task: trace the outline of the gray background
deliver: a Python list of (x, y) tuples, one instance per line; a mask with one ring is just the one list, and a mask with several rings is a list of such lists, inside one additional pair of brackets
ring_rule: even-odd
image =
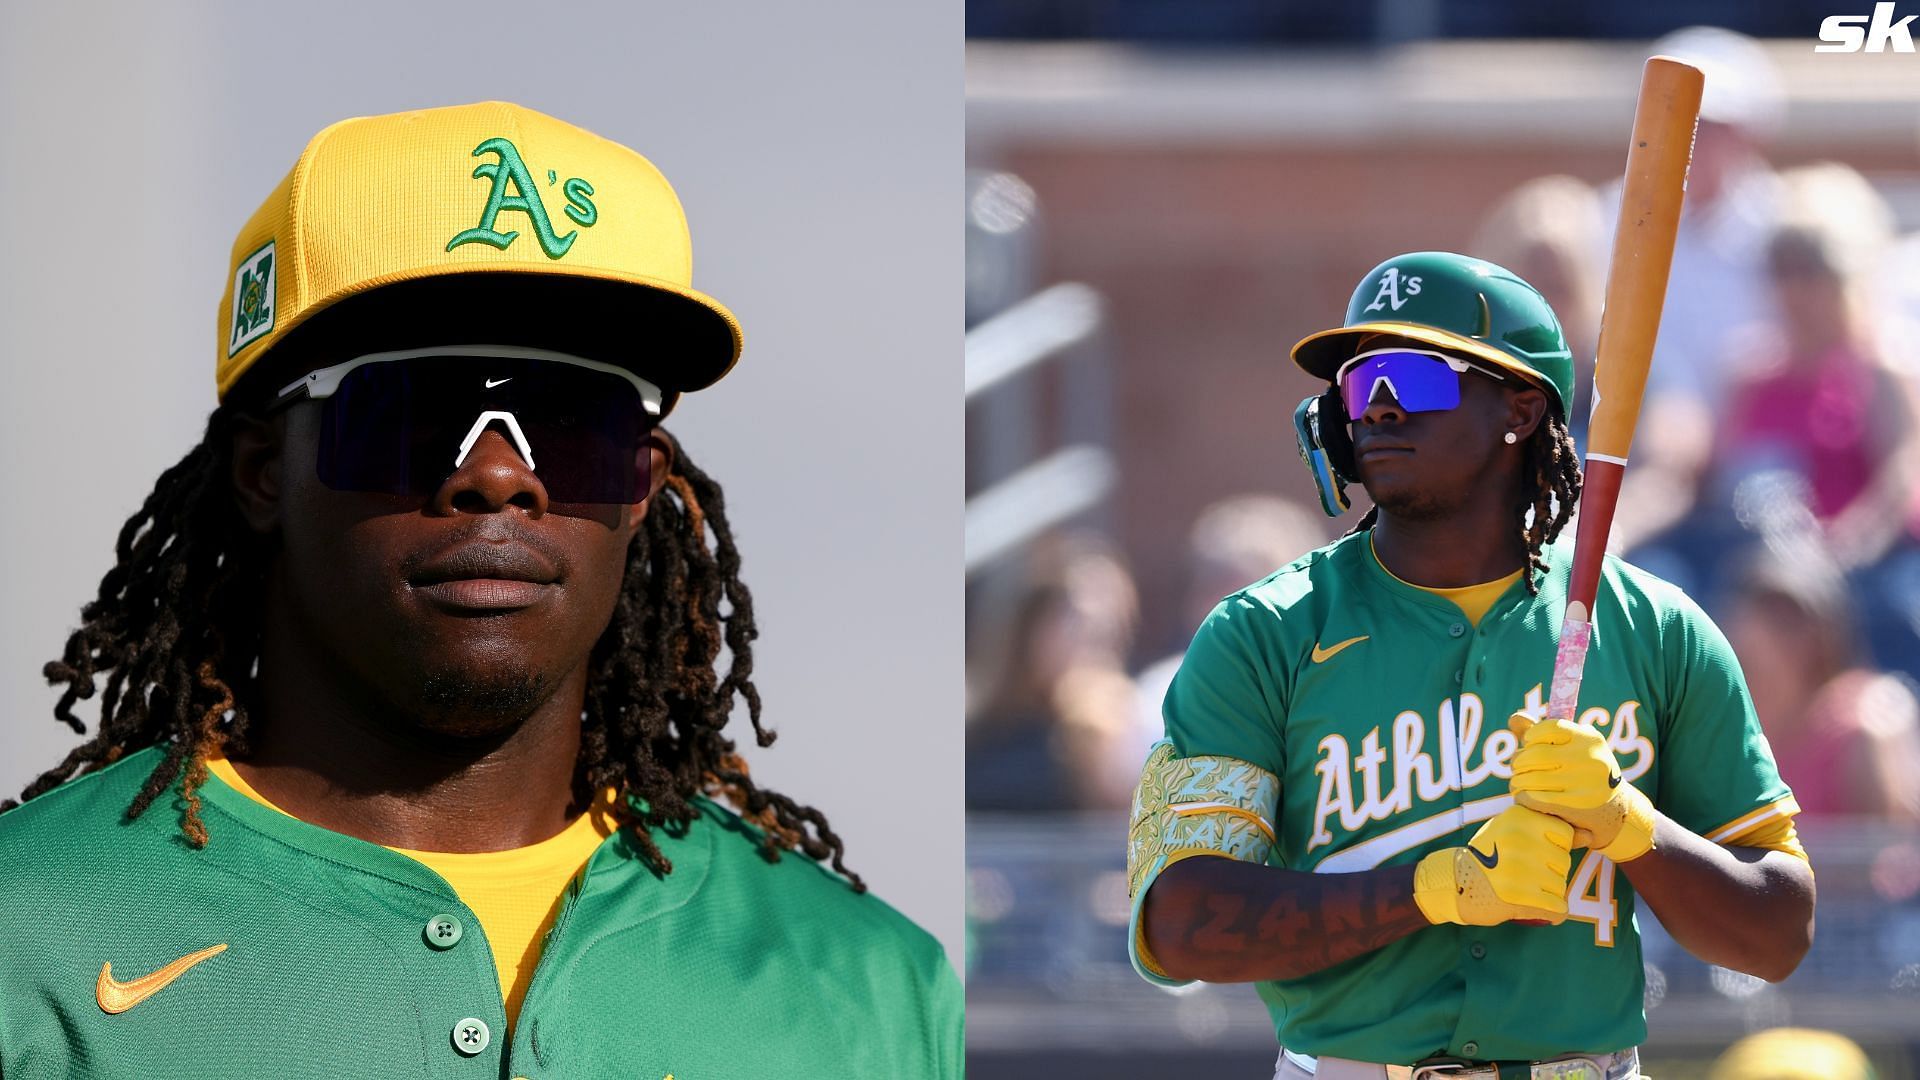
[(696, 285), (731, 306), (746, 327), (746, 352), (733, 375), (680, 407), (670, 425), (727, 491), (762, 629), (756, 677), (781, 742), (748, 754), (758, 778), (827, 812), (872, 888), (960, 954), (963, 888), (960, 297), (961, 289), (962, 5), (818, 0), (809, 4), (397, 3), (58, 4), (0, 0), (0, 372), (0, 460), (12, 499), (0, 522), (0, 790), (13, 794), (73, 744), (38, 669), (57, 654), (112, 558), (112, 537), (163, 469), (197, 442), (213, 399), (215, 315), (233, 235), (321, 127), (344, 117), (495, 98), (519, 101), (639, 149), (674, 183), (692, 221)]

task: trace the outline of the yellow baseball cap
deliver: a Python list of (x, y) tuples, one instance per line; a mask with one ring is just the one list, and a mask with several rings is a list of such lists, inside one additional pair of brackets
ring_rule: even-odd
[[(684, 212), (670, 184), (646, 158), (624, 146), (530, 109), (502, 101), (342, 120), (314, 136), (294, 166), (236, 236), (218, 318), (216, 381), (220, 397), (293, 329), (344, 299), (398, 284), (481, 274), (470, 282), (553, 283), (575, 278), (577, 295), (552, 318), (596, 323), (611, 362), (629, 364), (669, 391), (698, 390), (718, 380), (736, 363), (743, 341), (738, 321), (725, 306), (691, 287), (691, 244)], [(486, 339), (486, 304), (474, 304), (474, 342)]]

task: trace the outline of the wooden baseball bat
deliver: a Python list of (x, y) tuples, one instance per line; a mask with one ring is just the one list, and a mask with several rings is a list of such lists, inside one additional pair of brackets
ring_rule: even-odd
[(1645, 64), (1634, 118), (1618, 221), (1607, 279), (1595, 370), (1593, 399), (1568, 601), (1558, 646), (1548, 716), (1577, 721), (1576, 708), (1585, 657), (1592, 632), (1591, 618), (1609, 533), (1638, 416), (1666, 292), (1704, 80), (1700, 69), (1672, 57), (1654, 56)]

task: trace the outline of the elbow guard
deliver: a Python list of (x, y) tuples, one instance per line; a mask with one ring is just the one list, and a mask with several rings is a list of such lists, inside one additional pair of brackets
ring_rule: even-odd
[(1177, 757), (1171, 741), (1161, 740), (1151, 749), (1133, 803), (1128, 842), (1129, 924), (1129, 955), (1137, 972), (1153, 983), (1170, 986), (1181, 984), (1168, 977), (1148, 952), (1142, 935), (1141, 916), (1145, 894), (1164, 868), (1185, 858), (1201, 855), (1222, 856), (1242, 861), (1265, 863), (1275, 842), (1272, 820), (1279, 796), (1279, 777), (1246, 761), (1222, 756)]

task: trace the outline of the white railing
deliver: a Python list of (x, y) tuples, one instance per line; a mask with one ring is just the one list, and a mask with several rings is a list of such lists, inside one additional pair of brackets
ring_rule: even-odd
[[(1113, 489), (1116, 471), (1111, 454), (1102, 446), (1086, 441), (1070, 443), (1036, 459), (1013, 463), (1013, 471), (997, 478), (966, 501), (965, 564), (969, 576), (1030, 542), (1039, 535), (1099, 505)], [(1104, 323), (1104, 303), (1096, 290), (1078, 283), (1060, 283), (1027, 297), (970, 329), (965, 338), (965, 395), (970, 405), (992, 393), (1017, 394), (1020, 389), (1006, 384), (1033, 373), (1095, 337)], [(1017, 426), (1032, 427), (1031, 409), (1016, 402)]]

